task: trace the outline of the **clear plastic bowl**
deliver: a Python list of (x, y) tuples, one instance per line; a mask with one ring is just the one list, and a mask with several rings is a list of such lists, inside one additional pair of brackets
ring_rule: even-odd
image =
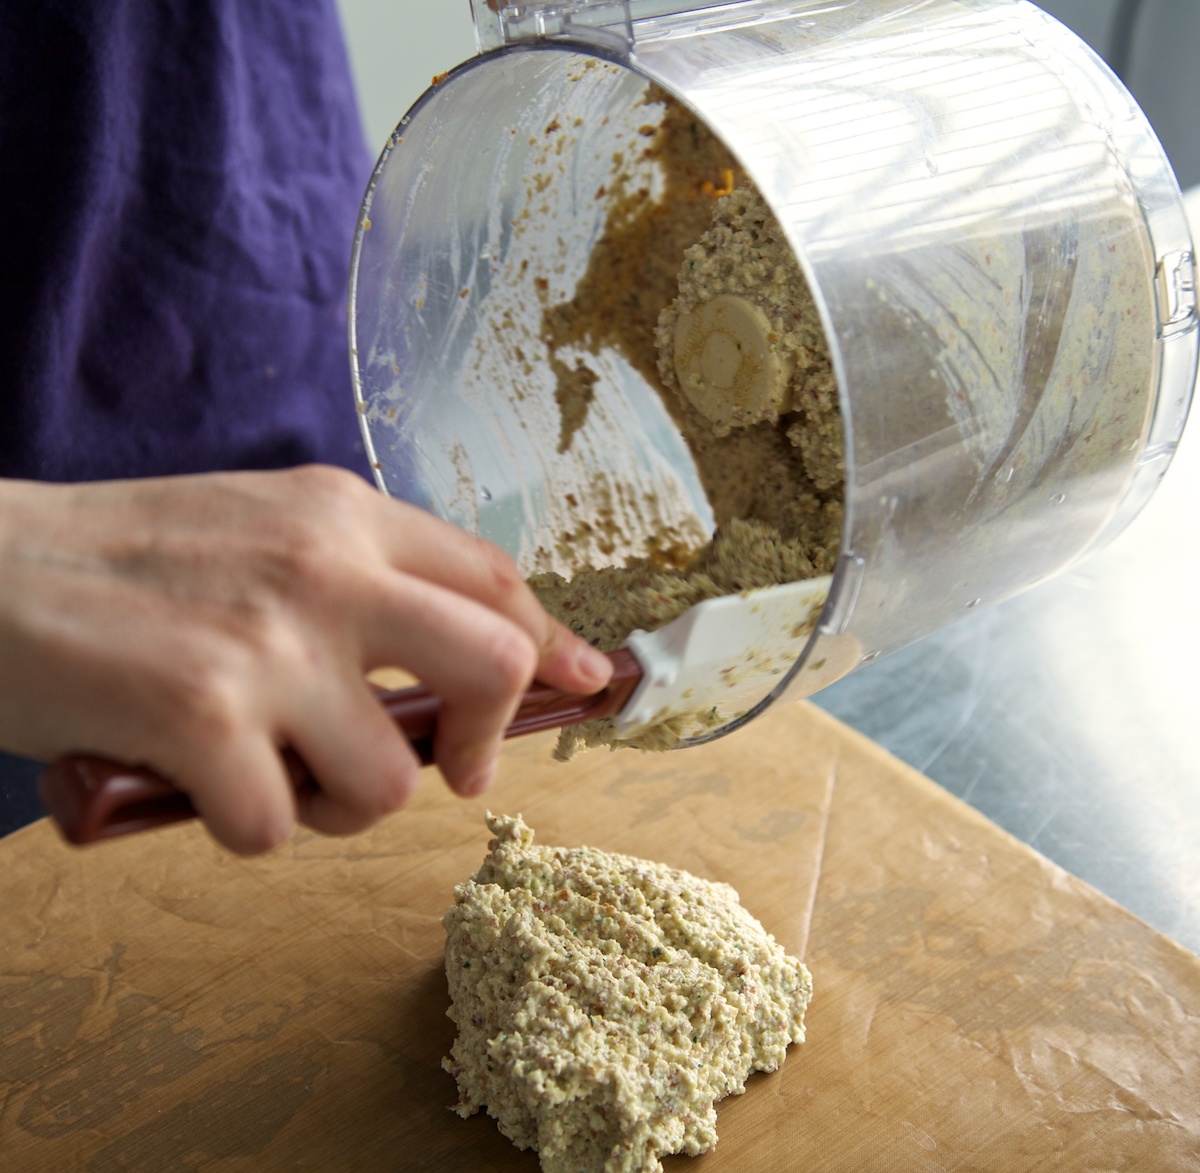
[[(1018, 0), (857, 0), (852, 4), (751, 1), (690, 10), (654, 0), (480, 8), (480, 44), (498, 46), (449, 73), (406, 114), (379, 162), (362, 211), (352, 270), (352, 356), (359, 407), (379, 486), (503, 545), (527, 572), (614, 561), (636, 551), (646, 524), (712, 525), (689, 455), (654, 389), (614, 352), (589, 360), (600, 377), (589, 421), (567, 453), (559, 453), (555, 382), (538, 329), (545, 300), (570, 297), (605, 221), (603, 189), (648, 116), (640, 102), (651, 82), (685, 103), (718, 134), (750, 175), (781, 223), (813, 292), (831, 348), (847, 434), (845, 521), (832, 590), (817, 632), (784, 681), (766, 679), (752, 715), (788, 688), (809, 694), (852, 669), (1056, 573), (1119, 533), (1147, 500), (1166, 469), (1183, 429), (1196, 372), (1197, 322), (1192, 246), (1178, 187), (1158, 140), (1127, 91), (1088, 46), (1032, 5)], [(617, 517), (606, 542), (589, 541), (579, 527), (599, 484)]]

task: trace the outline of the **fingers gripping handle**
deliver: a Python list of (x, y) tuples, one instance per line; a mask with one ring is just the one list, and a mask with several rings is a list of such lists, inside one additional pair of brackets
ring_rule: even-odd
[[(149, 769), (122, 764), (90, 756), (70, 756), (52, 763), (44, 772), (38, 785), (42, 803), (68, 842), (83, 845), (132, 834), (196, 817), (197, 812), (189, 796)], [(633, 654), (623, 649), (610, 654), (615, 670), (609, 685), (599, 693), (584, 697), (537, 685), (527, 691), (504, 736), (508, 738), (614, 715), (624, 707), (643, 673)], [(379, 703), (408, 738), (423, 765), (431, 764), (441, 700), (423, 687), (380, 693)], [(283, 755), (296, 790), (317, 788), (305, 764), (289, 750)]]

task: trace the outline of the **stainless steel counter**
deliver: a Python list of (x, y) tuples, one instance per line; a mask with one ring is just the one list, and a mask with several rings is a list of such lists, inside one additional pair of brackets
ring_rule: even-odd
[[(1200, 688), (1194, 683), (1200, 672), (1200, 425), (1194, 417), (1174, 462), (1148, 507), (1110, 547), (1052, 581), (867, 667), (812, 698), (817, 704), (889, 749), (1057, 863), (1096, 887), (1192, 951), (1200, 954)], [(1200, 188), (1188, 197), (1194, 236), (1200, 237)]]

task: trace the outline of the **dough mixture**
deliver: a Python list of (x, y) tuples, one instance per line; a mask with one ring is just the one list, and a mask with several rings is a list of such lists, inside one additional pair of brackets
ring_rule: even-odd
[(672, 1153), (699, 1154), (717, 1142), (715, 1100), (743, 1092), (749, 1073), (778, 1069), (790, 1043), (804, 1041), (804, 1014), (812, 994), (811, 975), (742, 908), (734, 889), (666, 866), (597, 850), (534, 846), (533, 833), (518, 816), (488, 816), (491, 850), (477, 874), (455, 889), (455, 902), (443, 917), (447, 933), (446, 967), (458, 1035), (444, 1066), (457, 1079), (460, 1097), (455, 1110), (465, 1118), (484, 1107), (518, 1148), (538, 1150), (543, 1173), (650, 1173), (661, 1170), (660, 1156)]
[[(568, 580), (554, 573), (535, 575), (530, 583), (549, 612), (602, 650), (614, 650), (636, 629), (655, 630), (703, 599), (829, 573), (836, 559), (842, 520), (844, 461), (842, 420), (830, 357), (810, 293), (784, 234), (763, 200), (722, 144), (692, 113), (652, 88), (645, 102), (664, 108), (659, 126), (647, 128), (646, 157), (657, 161), (665, 178), (661, 197), (613, 184), (606, 227), (593, 249), (587, 270), (571, 301), (546, 309), (542, 331), (557, 373), (564, 448), (585, 421), (593, 383), (555, 357), (559, 347), (616, 348), (660, 394), (691, 449), (718, 527), (711, 541), (696, 551), (665, 542), (621, 566), (581, 569)], [(556, 755), (564, 760), (587, 746), (627, 744), (665, 750), (736, 714), (679, 714), (622, 742), (607, 719), (564, 729)]]

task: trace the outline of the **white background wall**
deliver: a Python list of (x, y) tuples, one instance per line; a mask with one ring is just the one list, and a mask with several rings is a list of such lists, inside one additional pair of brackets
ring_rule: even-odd
[[(1073, 29), (1116, 68), (1124, 57), (1124, 80), (1158, 134), (1184, 189), (1200, 183), (1200, 117), (1196, 111), (1200, 101), (1200, 0), (1039, 0), (1040, 6)], [(1128, 41), (1119, 41), (1122, 15), (1131, 19)]]
[(339, 0), (369, 142), (374, 149), (380, 151), (399, 120), (430, 83), (431, 78), (475, 54), (475, 45), (469, 0)]

